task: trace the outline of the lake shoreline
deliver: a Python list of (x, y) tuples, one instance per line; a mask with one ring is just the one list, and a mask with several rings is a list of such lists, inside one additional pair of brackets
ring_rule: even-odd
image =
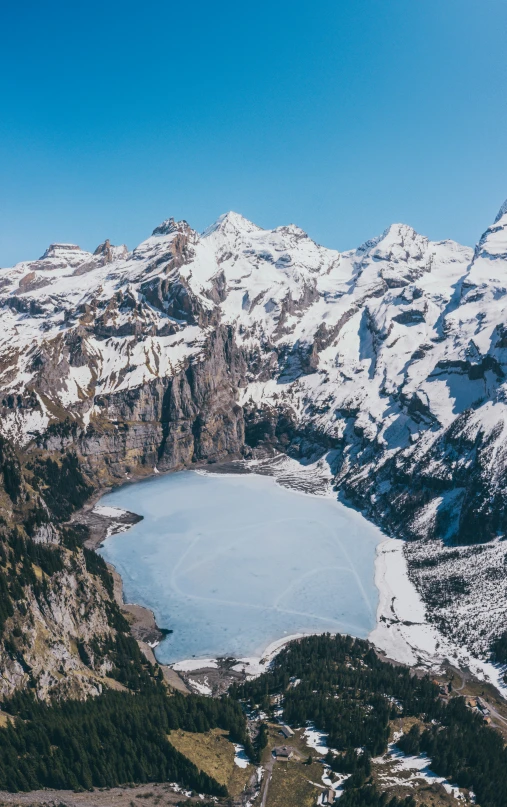
[[(166, 682), (175, 689), (188, 694), (189, 690), (182, 677), (168, 665), (159, 664), (154, 653), (155, 648), (167, 633), (157, 625), (154, 613), (150, 608), (136, 603), (130, 603), (124, 598), (122, 577), (114, 566), (108, 563), (108, 567), (113, 579), (113, 595), (116, 603), (129, 623), (131, 632), (148, 661), (161, 667)], [(80, 511), (75, 514), (71, 522), (86, 525), (90, 530), (90, 537), (83, 543), (86, 548), (96, 551), (108, 537), (128, 530), (144, 518), (133, 512), (116, 508), (102, 508), (98, 503), (105, 492), (100, 492), (93, 496)], [(103, 512), (108, 510), (117, 512)]]
[(448, 640), (428, 618), (426, 607), (409, 576), (407, 563), (404, 554), (404, 542), (398, 538), (387, 538), (378, 545), (375, 566), (375, 583), (379, 592), (379, 601), (376, 626), (368, 638), (386, 658), (418, 670), (436, 674), (445, 667), (453, 667), (462, 671), (475, 680), (492, 684), (503, 697), (507, 699), (507, 686), (502, 679), (503, 671), (491, 663), (475, 657), (464, 647), (459, 646)]
[[(424, 605), (409, 578), (401, 540), (384, 537), (377, 546), (375, 558), (375, 585), (379, 595), (375, 626), (368, 636), (381, 658), (396, 664), (406, 664), (412, 668), (435, 673), (445, 664), (451, 663), (460, 668), (464, 663), (472, 675), (480, 680), (488, 680), (505, 696), (507, 692), (500, 679), (500, 673), (493, 665), (473, 659), (460, 648), (454, 648), (428, 623)], [(304, 495), (328, 497), (336, 500), (336, 493), (331, 488), (329, 476), (316, 474), (314, 468), (302, 465), (282, 455), (251, 462), (237, 459), (180, 470), (193, 470), (200, 474), (226, 477), (249, 474), (273, 477), (276, 483)], [(215, 669), (220, 691), (224, 681), (229, 680), (232, 671), (234, 680), (239, 672), (245, 677), (252, 677), (264, 671), (275, 656), (288, 642), (322, 631), (312, 631), (290, 635), (268, 643), (260, 655), (225, 660), (221, 657), (204, 659), (194, 658), (163, 665), (186, 686), (199, 692), (208, 682), (211, 670)], [(144, 606), (126, 602), (122, 596), (121, 606), (133, 616), (133, 632), (152, 630), (149, 643), (150, 659), (156, 660), (155, 649), (163, 634), (157, 625), (153, 612)], [(108, 532), (112, 519), (104, 519), (101, 540), (95, 539), (90, 547), (96, 550), (109, 535), (127, 530), (142, 517), (124, 511), (132, 521), (114, 532)], [(97, 493), (82, 511), (92, 512), (108, 489)], [(159, 475), (155, 473), (127, 481), (128, 485)], [(295, 479), (299, 483), (296, 488), (291, 484)], [(206, 684), (201, 684), (204, 675)]]
[(104, 497), (100, 505), (135, 509), (147, 519), (125, 537), (116, 536), (105, 542), (99, 553), (124, 576), (126, 599), (154, 609), (158, 625), (174, 629), (174, 634), (155, 651), (159, 662), (170, 664), (194, 657), (260, 657), (270, 642), (298, 632), (315, 633), (325, 631), (366, 637), (374, 627), (378, 596), (374, 581), (375, 548), (383, 534), (354, 509), (345, 507), (331, 491), (326, 466), (303, 468), (297, 487), (291, 483), (300, 465), (281, 456), (272, 463), (256, 463), (247, 468), (248, 474), (228, 474), (229, 466), (215, 466), (209, 475), (201, 469), (159, 478), (134, 490), (124, 489)]

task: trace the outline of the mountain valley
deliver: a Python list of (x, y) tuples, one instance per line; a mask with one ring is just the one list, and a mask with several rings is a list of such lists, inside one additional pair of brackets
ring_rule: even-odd
[[(187, 468), (264, 467), (286, 485), (316, 485), (323, 476), (341, 502), (362, 512), (389, 537), (401, 539), (408, 576), (424, 605), (427, 621), (451, 645), (495, 667), (500, 684), (507, 661), (506, 425), (507, 419), (507, 202), (474, 250), (451, 241), (432, 242), (400, 223), (355, 250), (341, 253), (318, 245), (294, 224), (266, 231), (233, 212), (225, 215), (200, 235), (183, 221), (166, 220), (133, 251), (104, 242), (91, 254), (72, 244), (52, 244), (41, 257), (0, 271), (0, 429), (1, 605), (0, 696), (7, 702), (29, 689), (41, 702), (107, 696), (114, 715), (118, 694), (158, 685), (160, 671), (147, 663), (129, 632), (128, 618), (116, 601), (106, 563), (87, 546), (88, 529), (76, 515), (91, 497), (130, 481)], [(208, 715), (206, 730), (231, 730), (239, 743), (247, 741), (237, 713), (218, 707)], [(179, 729), (194, 731), (190, 706), (181, 706)], [(115, 774), (101, 773), (108, 785), (122, 782), (119, 764)], [(185, 768), (188, 782), (203, 783), (194, 769)], [(172, 773), (186, 767), (175, 751)]]

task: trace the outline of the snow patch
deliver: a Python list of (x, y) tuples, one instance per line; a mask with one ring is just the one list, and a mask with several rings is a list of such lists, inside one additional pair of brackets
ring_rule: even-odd
[(249, 764), (249, 760), (245, 752), (244, 746), (240, 744), (234, 744), (235, 752), (234, 762), (238, 767), (243, 768), (247, 768)]

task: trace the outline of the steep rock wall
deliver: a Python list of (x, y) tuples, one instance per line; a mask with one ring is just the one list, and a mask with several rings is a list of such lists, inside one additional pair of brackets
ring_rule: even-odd
[(220, 325), (210, 335), (198, 357), (189, 361), (173, 376), (155, 379), (134, 388), (96, 396), (94, 410), (87, 428), (65, 433), (50, 428), (39, 441), (39, 446), (50, 452), (73, 446), (78, 454), (82, 468), (97, 488), (122, 481), (127, 477), (153, 473), (154, 469), (161, 471), (171, 471), (193, 466), (200, 462), (213, 462), (230, 455), (240, 456), (244, 445), (244, 424), (242, 408), (237, 404), (238, 386), (243, 383), (245, 371), (244, 358), (235, 345), (232, 328)]

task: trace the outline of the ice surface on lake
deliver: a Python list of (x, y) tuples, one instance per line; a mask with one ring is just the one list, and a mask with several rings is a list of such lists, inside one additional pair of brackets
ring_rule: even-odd
[(271, 641), (299, 632), (347, 632), (364, 638), (374, 627), (378, 594), (374, 582), (375, 549), (383, 534), (359, 514), (330, 499), (302, 494), (279, 487), (272, 478), (253, 475), (227, 476), (204, 475), (189, 471), (158, 477), (125, 487), (103, 497), (100, 504), (128, 509), (145, 517), (127, 532), (107, 538), (100, 554), (117, 568), (123, 578), (125, 599), (152, 608), (159, 626), (174, 630), (157, 648), (158, 661), (167, 663), (189, 658), (228, 655), (239, 657), (259, 655)]

